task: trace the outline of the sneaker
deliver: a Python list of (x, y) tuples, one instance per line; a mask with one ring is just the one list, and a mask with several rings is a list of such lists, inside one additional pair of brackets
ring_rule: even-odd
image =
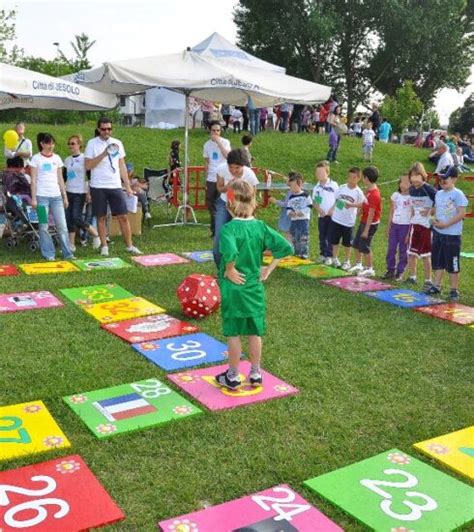
[(55, 257), (50, 257), (46, 259), (46, 260), (51, 262), (56, 260)]
[(77, 260), (77, 257), (75, 255), (71, 255), (69, 256), (64, 258), (64, 260)]
[(372, 268), (364, 268), (359, 274), (360, 276), (369, 277), (374, 277), (375, 275), (375, 270)]
[(320, 255), (317, 262), (320, 263), (324, 263), (324, 262), (326, 259), (327, 258), (322, 255)]
[[(431, 283), (430, 286), (424, 287), (423, 288), (422, 292), (427, 295), (440, 295), (441, 293), (441, 288)], [(426, 282), (424, 286), (427, 284)]]
[(147, 220), (152, 218), (152, 216), (150, 212), (146, 212), (145, 215), (145, 219), (147, 219)]
[(405, 282), (408, 284), (415, 285), (417, 284), (417, 278), (413, 276), (411, 276), (407, 278)]
[(395, 278), (395, 281), (400, 282), (404, 281), (403, 280), (403, 274), (401, 273), (399, 274), (397, 274)]
[(332, 257), (325, 257), (324, 261), (323, 262), (324, 265), (331, 266), (333, 262), (333, 261)]
[[(83, 239), (82, 241), (81, 239), (81, 245), (82, 247), (86, 247), (88, 242), (87, 243), (87, 239)], [(99, 241), (99, 247), (100, 245), (100, 239)]]
[(215, 380), (217, 384), (223, 387), (225, 387), (229, 389), (234, 390), (238, 389), (242, 384), (241, 380), (238, 376), (234, 379), (229, 379), (228, 375), (228, 371), (227, 371), (223, 373), (215, 376)]
[(262, 375), (260, 371), (254, 371), (249, 374), (249, 381), (251, 386), (256, 387), (261, 386), (263, 381), (263, 379)]
[(454, 302), (459, 301), (460, 295), (458, 290), (456, 289), (451, 289), (448, 296), (450, 301)]
[(96, 250), (100, 248), (101, 244), (101, 242), (100, 237), (96, 236), (98, 237), (93, 237), (92, 244), (93, 249)]
[[(422, 288), (421, 292), (425, 294), (430, 294), (432, 288), (436, 288), (431, 281), (425, 281)], [(440, 292), (439, 290), (438, 294)]]
[(348, 261), (344, 261), (341, 267), (342, 270), (345, 271), (349, 271), (351, 267), (351, 263)]
[(70, 249), (74, 254), (76, 251), (76, 246), (72, 244), (70, 244)]
[(340, 268), (341, 267), (341, 263), (337, 257), (336, 257), (332, 259), (332, 266), (336, 268)]
[(136, 247), (132, 245), (132, 246), (126, 248), (128, 252), (134, 255), (142, 255), (143, 253)]
[(109, 250), (108, 246), (102, 246), (101, 248), (100, 255), (106, 257), (110, 256), (109, 255)]
[(361, 263), (357, 263), (357, 264), (348, 270), (349, 272), (353, 273), (357, 273), (357, 274), (363, 271), (364, 269), (364, 268)]
[(393, 271), (388, 270), (381, 278), (385, 280), (395, 279), (395, 275)]

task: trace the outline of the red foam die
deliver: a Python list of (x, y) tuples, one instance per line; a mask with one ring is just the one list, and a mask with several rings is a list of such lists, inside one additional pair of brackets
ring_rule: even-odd
[(177, 295), (181, 305), (183, 313), (190, 318), (201, 319), (209, 315), (218, 309), (221, 299), (220, 292), (216, 278), (207, 275), (199, 274), (191, 274), (182, 281), (177, 290)]

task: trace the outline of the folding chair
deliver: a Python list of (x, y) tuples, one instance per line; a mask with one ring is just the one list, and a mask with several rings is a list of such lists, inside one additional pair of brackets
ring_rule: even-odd
[(167, 190), (164, 184), (165, 180), (169, 180), (169, 169), (162, 169), (156, 170), (148, 168), (144, 168), (144, 177), (148, 184), (148, 190), (147, 194), (148, 200), (158, 205), (166, 206), (168, 215), (170, 215), (171, 204), (171, 200), (173, 196), (173, 192), (171, 188), (171, 184), (169, 184), (169, 189)]

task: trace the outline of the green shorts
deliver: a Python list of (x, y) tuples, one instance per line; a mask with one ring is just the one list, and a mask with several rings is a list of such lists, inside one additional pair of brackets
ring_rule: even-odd
[(246, 318), (223, 318), (223, 335), (227, 337), (256, 335), (257, 336), (263, 336), (266, 331), (266, 321), (265, 317), (250, 317)]

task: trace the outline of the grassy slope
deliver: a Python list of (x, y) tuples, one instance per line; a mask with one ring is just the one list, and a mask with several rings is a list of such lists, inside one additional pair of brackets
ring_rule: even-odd
[[(191, 419), (99, 442), (61, 400), (62, 396), (152, 377), (164, 378), (166, 374), (133, 352), (128, 345), (99, 329), (98, 323), (67, 301), (66, 308), (2, 316), (0, 401), (3, 405), (43, 398), (74, 445), (71, 451), (81, 454), (128, 516), (114, 530), (154, 530), (157, 520), (195, 510), (205, 503), (219, 503), (286, 481), (348, 530), (363, 529), (351, 518), (302, 487), (302, 481), (394, 447), (413, 454), (411, 443), (466, 426), (472, 418), (468, 406), (471, 393), (468, 366), (472, 359), (473, 331), (326, 286), (290, 271), (277, 270), (268, 285), (269, 333), (264, 342), (264, 367), (302, 390), (298, 396), (215, 414), (209, 412)], [(171, 314), (180, 315), (175, 290), (180, 280), (193, 271), (214, 272), (212, 264), (43, 276), (0, 278), (0, 292), (47, 289), (57, 294), (59, 289), (113, 281), (134, 293), (163, 305)], [(272, 134), (258, 135), (253, 151), (257, 165), (282, 172), (297, 168), (312, 182), (314, 163), (325, 156), (327, 137)], [(170, 141), (183, 133), (117, 128), (115, 134), (124, 141), (129, 158), (140, 171), (143, 166), (163, 167)], [(136, 243), (146, 252), (182, 251), (210, 248), (206, 229), (201, 227), (150, 229)], [(381, 182), (395, 178), (415, 160), (426, 157), (426, 152), (412, 148), (377, 144), (374, 162), (381, 170)], [(362, 165), (359, 140), (343, 139), (339, 166), (333, 166), (333, 177), (341, 183), (349, 166)], [(464, 303), (474, 306), (474, 261), (464, 260), (461, 286)], [(57, 135), (58, 151), (63, 156), (66, 136), (79, 130), (87, 139), (92, 127), (47, 127)], [(200, 164), (204, 132), (191, 132), (191, 163)], [(35, 257), (20, 247), (12, 253), (2, 250), (2, 262), (32, 261)], [(381, 230), (375, 240), (377, 271), (383, 272), (386, 241)], [(0, 471), (54, 457), (52, 453), (0, 464)], [(218, 314), (202, 322), (203, 331), (222, 339)], [(471, 220), (466, 222), (463, 248), (474, 251), (474, 233)], [(276, 223), (277, 211), (269, 208), (259, 214), (270, 223)], [(393, 185), (383, 187), (386, 216)], [(113, 255), (125, 256), (123, 244), (116, 238)], [(312, 222), (312, 251), (316, 254), (317, 230)], [(41, 127), (29, 127), (31, 139)], [(165, 222), (165, 215), (155, 210), (155, 217)], [(85, 250), (77, 250), (80, 257), (91, 256)], [(239, 137), (228, 134), (237, 146)]]

